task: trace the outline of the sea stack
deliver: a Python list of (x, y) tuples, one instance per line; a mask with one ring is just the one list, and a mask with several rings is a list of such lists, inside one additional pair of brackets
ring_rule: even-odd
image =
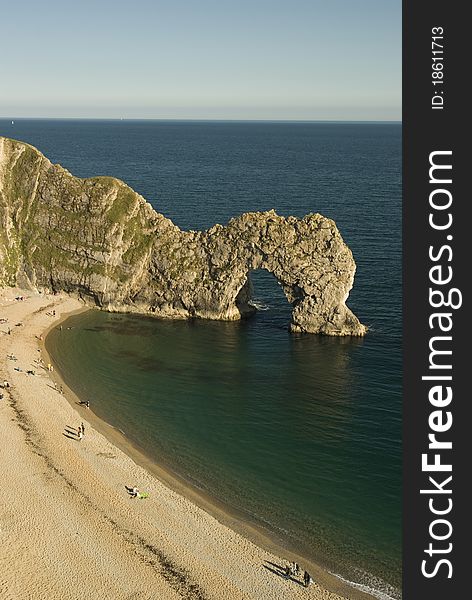
[(220, 320), (237, 320), (255, 310), (249, 303), (252, 291), (249, 274), (252, 270), (266, 269), (277, 279), (293, 309), (290, 326), (291, 331), (340, 336), (363, 336), (367, 330), (345, 304), (353, 284), (356, 266), (351, 251), (344, 242), (333, 220), (314, 213), (301, 218), (278, 216), (275, 211), (246, 213), (233, 218), (225, 226), (217, 224), (206, 231), (183, 231), (153, 208), (145, 199), (121, 181), (112, 177), (76, 178), (60, 165), (54, 165), (33, 146), (0, 136), (0, 284), (41, 290), (62, 291), (79, 296), (88, 303), (109, 311), (135, 312), (170, 318), (198, 318)]

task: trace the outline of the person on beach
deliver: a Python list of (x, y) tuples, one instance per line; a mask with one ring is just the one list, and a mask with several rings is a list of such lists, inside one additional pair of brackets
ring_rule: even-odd
[(3, 388), (10, 388), (10, 385), (8, 381), (6, 380), (4, 380), (3, 384)]
[(307, 587), (309, 586), (312, 581), (312, 579), (309, 573), (305, 570), (304, 575), (304, 586)]
[(83, 422), (82, 422), (79, 428), (79, 429), (82, 433), (83, 436), (85, 433), (85, 427)]
[(290, 579), (292, 573), (292, 569), (291, 564), (287, 564), (285, 568), (285, 575), (284, 575), (286, 579)]
[(79, 428), (77, 435), (79, 441), (81, 441), (83, 437), (83, 433), (81, 429)]
[(139, 497), (139, 491), (137, 487), (133, 487), (131, 493), (130, 491), (131, 497)]

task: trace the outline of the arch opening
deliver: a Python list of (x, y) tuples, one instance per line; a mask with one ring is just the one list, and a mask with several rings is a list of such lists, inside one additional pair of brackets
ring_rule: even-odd
[(279, 281), (275, 275), (266, 269), (262, 268), (248, 270), (247, 278), (236, 299), (236, 304), (243, 318), (244, 317), (257, 317), (258, 320), (265, 320), (270, 321), (279, 326), (289, 327), (291, 320), (293, 307), (297, 304), (298, 300), (291, 302), (285, 292), (283, 284)]

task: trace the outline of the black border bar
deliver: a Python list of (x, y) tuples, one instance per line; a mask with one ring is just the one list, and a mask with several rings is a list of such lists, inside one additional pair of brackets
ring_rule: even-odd
[[(467, 131), (472, 131), (465, 106), (472, 103), (467, 97), (466, 87), (472, 71), (469, 66), (472, 25), (466, 19), (467, 3), (431, 0), (423, 1), (403, 1), (403, 256), (404, 380), (403, 440), (404, 456), (403, 529), (403, 598), (407, 600), (447, 600), (466, 596), (466, 577), (472, 569), (469, 565), (470, 503), (467, 488), (472, 481), (472, 471), (468, 463), (472, 456), (468, 440), (472, 440), (472, 420), (468, 416), (472, 396), (466, 376), (468, 371), (472, 374), (472, 354), (466, 345), (472, 328), (467, 313), (466, 279), (470, 270), (472, 231), (468, 218), (472, 195), (467, 185), (472, 166), (468, 164), (472, 152), (466, 148)], [(430, 289), (443, 291), (445, 299), (452, 287), (462, 292), (462, 306), (458, 308), (431, 306)], [(421, 456), (427, 453), (427, 464), (439, 460), (442, 465), (451, 465), (452, 471), (424, 471)], [(452, 443), (452, 448), (430, 449), (428, 435), (436, 432), (436, 439)], [(445, 330), (452, 323), (449, 333), (439, 329), (439, 318), (430, 315), (441, 312), (450, 314), (440, 321)], [(452, 376), (451, 380), (424, 380), (423, 376)], [(436, 229), (430, 222), (430, 213), (435, 226), (445, 226), (451, 218), (450, 228)], [(439, 168), (430, 172), (431, 162), (452, 168)], [(458, 305), (459, 293), (453, 293), (451, 304)], [(452, 399), (447, 405), (447, 387), (451, 387)], [(449, 283), (433, 283), (432, 278), (443, 282), (452, 273)], [(432, 301), (439, 305), (441, 296), (436, 293)], [(430, 392), (433, 386), (441, 386), (442, 391)], [(453, 353), (433, 354), (438, 349)], [(424, 488), (438, 493), (419, 493)], [(434, 54), (442, 45), (443, 53)], [(442, 62), (443, 68), (433, 65)], [(453, 480), (443, 483), (451, 475)]]

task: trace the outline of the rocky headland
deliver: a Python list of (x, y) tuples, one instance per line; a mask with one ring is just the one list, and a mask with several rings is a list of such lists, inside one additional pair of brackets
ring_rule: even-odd
[(121, 181), (111, 177), (76, 178), (60, 165), (53, 164), (35, 148), (22, 142), (0, 137), (0, 285), (69, 293), (79, 296), (88, 303), (109, 311), (137, 312), (170, 318), (199, 318), (221, 320), (236, 320), (256, 310), (250, 304), (252, 289), (249, 275), (252, 270), (264, 269), (272, 273), (281, 285), (292, 308), (291, 331), (340, 336), (365, 334), (366, 328), (345, 304), (352, 286), (356, 267), (351, 251), (344, 242), (334, 222), (318, 214), (311, 214), (302, 218), (278, 216), (274, 211), (246, 213), (230, 220), (226, 226), (217, 224), (206, 231), (183, 231), (153, 208), (145, 199)]

